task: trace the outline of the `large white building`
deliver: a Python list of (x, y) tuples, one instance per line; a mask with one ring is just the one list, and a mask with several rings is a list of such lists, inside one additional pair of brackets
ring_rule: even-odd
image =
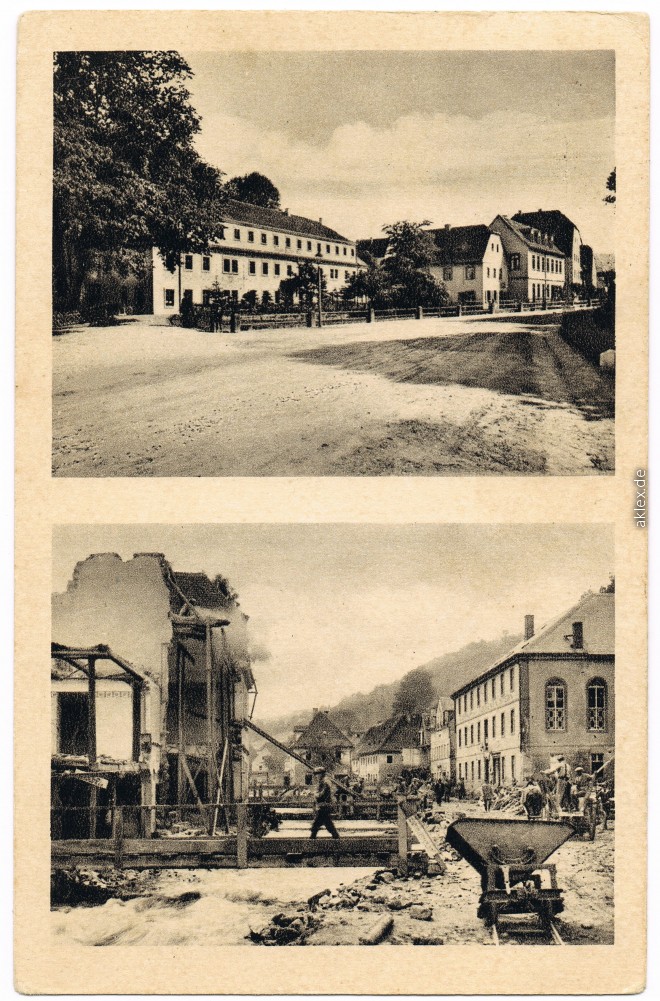
[(355, 243), (323, 224), (322, 220), (314, 220), (291, 214), (286, 210), (269, 209), (230, 199), (226, 206), (224, 227), (220, 237), (207, 254), (182, 254), (180, 265), (172, 273), (167, 269), (158, 251), (153, 250), (153, 314), (176, 314), (185, 296), (195, 304), (206, 304), (213, 288), (218, 288), (238, 303), (246, 293), (254, 292), (257, 303), (267, 305), (280, 299), (280, 282), (297, 274), (300, 264), (309, 263), (321, 267), (328, 293), (339, 292), (359, 267)]

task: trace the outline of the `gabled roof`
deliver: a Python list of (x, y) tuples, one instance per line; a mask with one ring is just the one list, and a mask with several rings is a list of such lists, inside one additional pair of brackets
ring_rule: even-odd
[[(578, 603), (544, 626), (530, 638), (523, 640), (482, 673), (451, 694), (454, 699), (497, 672), (512, 661), (525, 656), (540, 656), (583, 655), (587, 658), (595, 656), (614, 656), (614, 627), (615, 595), (612, 591), (586, 594)], [(574, 651), (571, 646), (571, 623), (580, 620), (583, 624), (583, 646), (580, 651)]]
[(306, 749), (329, 748), (353, 748), (353, 743), (330, 718), (327, 712), (321, 710), (316, 713), (306, 728), (302, 731), (294, 742), (293, 747)]
[(552, 238), (545, 243), (536, 239), (535, 232), (539, 227), (534, 227), (517, 220), (500, 214), (497, 218), (500, 218), (510, 230), (532, 250), (547, 253), (552, 253), (565, 256), (565, 252), (553, 242)]
[(376, 260), (380, 260), (385, 257), (389, 242), (389, 237), (384, 237), (380, 238), (375, 238), (358, 240), (356, 244), (358, 256), (362, 258), (366, 255)]
[(477, 264), (482, 262), (492, 232), (487, 225), (475, 225), (436, 229), (427, 231), (438, 249), (437, 263), (443, 266), (469, 264)]
[(266, 208), (245, 202), (228, 199), (223, 208), (223, 216), (226, 222), (237, 222), (257, 227), (261, 226), (295, 234), (352, 244), (353, 242), (317, 220), (313, 220), (276, 209)]
[(534, 212), (517, 213), (513, 216), (513, 220), (531, 227), (547, 234), (560, 250), (567, 255), (572, 255), (573, 239), (574, 230), (578, 227), (559, 210), (539, 210)]
[(408, 716), (404, 715), (399, 715), (382, 723), (372, 727), (365, 733), (360, 745), (359, 754), (392, 753), (400, 752), (405, 747), (420, 747), (421, 716), (417, 715)]

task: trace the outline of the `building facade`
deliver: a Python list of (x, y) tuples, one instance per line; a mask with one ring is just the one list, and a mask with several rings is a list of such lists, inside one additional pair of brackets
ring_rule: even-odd
[(484, 225), (455, 227), (447, 226), (427, 231), (437, 247), (437, 260), (430, 268), (431, 275), (445, 286), (451, 302), (464, 304), (473, 303), (486, 307), (492, 304), (497, 307), (507, 288), (507, 268), (501, 235)]
[(527, 777), (549, 766), (550, 757), (563, 752), (570, 764), (594, 771), (614, 754), (615, 697), (614, 690), (614, 592), (586, 595), (576, 606), (535, 635), (532, 615), (525, 618), (525, 640), (489, 669), (454, 693), (456, 728), (456, 777), (474, 790), (485, 780), (497, 785), (519, 783)]
[(580, 233), (577, 227), (565, 214), (558, 210), (544, 210), (540, 209), (535, 212), (519, 212), (513, 217), (513, 221), (529, 227), (533, 230), (547, 235), (564, 256), (565, 262), (564, 276), (565, 280), (565, 291), (568, 297), (573, 291), (580, 291), (583, 284), (581, 250), (582, 241)]
[(288, 756), (284, 767), (290, 785), (296, 786), (313, 784), (313, 767), (323, 767), (337, 779), (347, 778), (351, 772), (353, 743), (332, 720), (325, 710), (314, 709), (311, 721), (306, 727), (297, 728), (297, 734), (290, 748), (300, 757), (304, 758), (307, 765)]
[[(108, 647), (143, 680), (138, 755), (129, 698), (112, 676), (99, 678), (95, 702), (97, 761), (86, 766), (97, 769), (101, 758), (119, 765), (140, 759), (149, 773), (140, 793), (142, 803), (213, 802), (220, 777), (225, 800), (237, 799), (246, 788), (248, 760), (235, 724), (249, 715), (250, 694), (255, 692), (247, 643), (246, 620), (226, 582), (220, 576), (211, 581), (204, 573), (176, 573), (162, 554), (144, 553), (125, 561), (114, 553), (95, 554), (77, 564), (66, 591), (52, 596), (52, 633), (56, 648)], [(88, 685), (81, 671), (65, 674), (61, 666), (51, 672), (53, 746), (60, 755), (64, 746), (73, 751), (86, 740)]]
[(564, 298), (567, 286), (565, 256), (546, 231), (499, 214), (490, 225), (490, 230), (500, 235), (503, 247), (508, 276), (507, 298), (524, 302), (540, 302)]
[(168, 270), (158, 252), (153, 250), (153, 314), (174, 314), (179, 312), (183, 299), (187, 298), (197, 305), (206, 304), (215, 289), (223, 293), (232, 301), (238, 303), (246, 293), (253, 292), (257, 303), (266, 306), (280, 300), (280, 283), (297, 274), (300, 264), (309, 263), (321, 268), (328, 293), (339, 292), (359, 267), (355, 243), (318, 221), (291, 214), (286, 210), (269, 209), (231, 200), (226, 207), (225, 224), (220, 237), (207, 254), (183, 254), (180, 264), (173, 273)]
[(424, 756), (421, 744), (422, 718), (419, 714), (401, 714), (375, 726), (367, 730), (357, 751), (354, 767), (356, 774), (368, 783), (377, 784), (393, 780), (404, 771), (415, 771), (421, 769), (424, 763)]

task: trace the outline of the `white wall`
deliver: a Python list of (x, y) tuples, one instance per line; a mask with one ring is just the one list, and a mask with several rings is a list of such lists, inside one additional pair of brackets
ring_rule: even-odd
[[(130, 685), (117, 681), (105, 681), (98, 678), (96, 688), (96, 722), (97, 756), (105, 756), (122, 761), (132, 760), (132, 690)], [(87, 680), (57, 680), (53, 679), (51, 683), (51, 745), (52, 753), (60, 752), (58, 728), (58, 699), (60, 693), (68, 692), (87, 693)]]

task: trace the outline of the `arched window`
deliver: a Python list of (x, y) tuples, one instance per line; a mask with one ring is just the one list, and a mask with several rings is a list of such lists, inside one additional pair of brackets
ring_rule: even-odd
[(545, 687), (545, 712), (546, 730), (561, 731), (565, 730), (566, 722), (566, 686), (563, 680), (554, 678), (547, 681)]
[(586, 691), (587, 697), (587, 725), (589, 730), (594, 731), (605, 731), (607, 727), (607, 682), (602, 678), (598, 677), (593, 679), (588, 682)]

